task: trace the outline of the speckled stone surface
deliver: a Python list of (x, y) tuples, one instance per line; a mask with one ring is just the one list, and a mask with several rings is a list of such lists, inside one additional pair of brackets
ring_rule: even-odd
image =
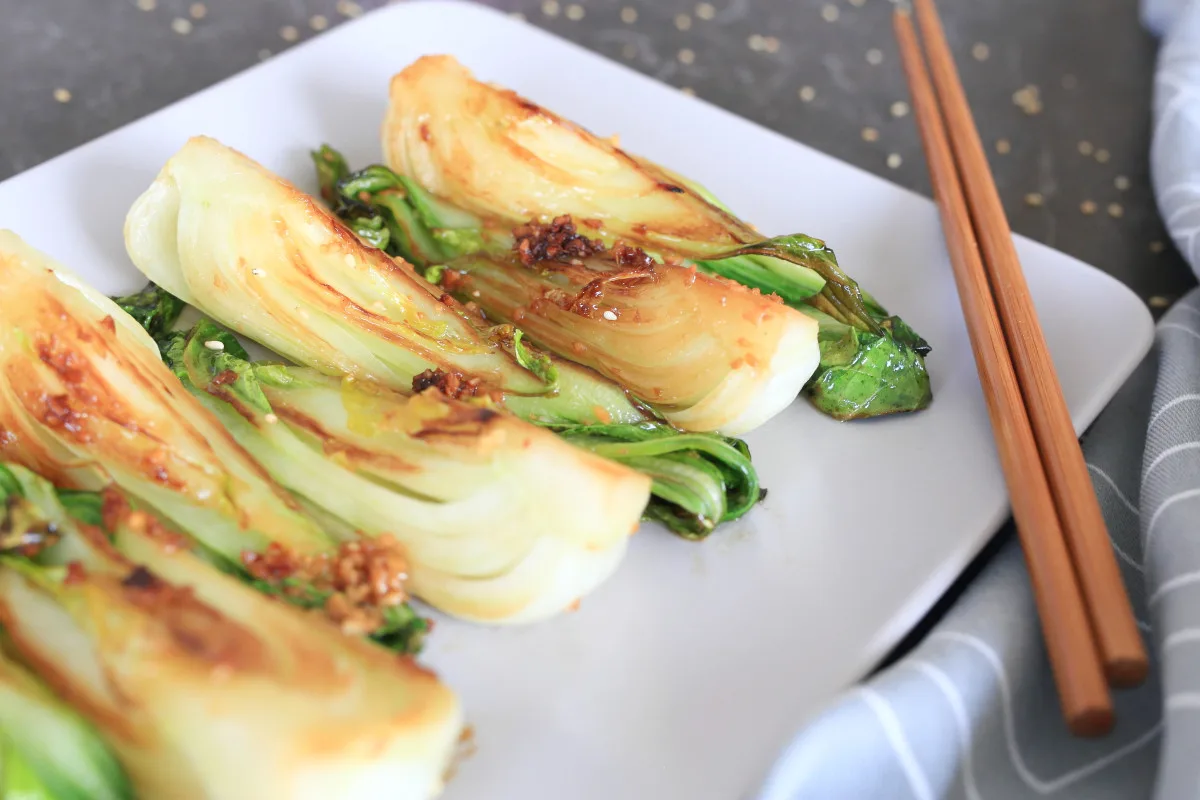
[[(1162, 230), (1148, 178), (1149, 107), (1156, 42), (1139, 27), (1136, 0), (1090, 0), (1086, 4), (1035, 0), (940, 0), (939, 4), (982, 133), (992, 149), (992, 162), (1014, 229), (1092, 263), (1122, 280), (1154, 307), (1174, 299), (1195, 282)], [(894, 116), (893, 104), (908, 100), (891, 33), (890, 0), (581, 0), (487, 0), (488, 4), (526, 17), (531, 22), (871, 172), (928, 195), (929, 187), (912, 115)], [(204, 0), (0, 0), (0, 178), (9, 176), (222, 79), (344, 20), (347, 15), (384, 4), (378, 0)], [(798, 183), (795, 192), (820, 192), (823, 187)], [(1008, 140), (1009, 153), (995, 152), (999, 139)]]

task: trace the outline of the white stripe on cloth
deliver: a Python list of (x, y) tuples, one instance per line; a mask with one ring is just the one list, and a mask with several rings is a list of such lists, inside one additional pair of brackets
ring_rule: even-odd
[(1167, 594), (1177, 589), (1200, 581), (1200, 570), (1189, 572), (1171, 579), (1159, 586), (1149, 599), (1149, 603), (1153, 604), (1159, 601)]
[(1179, 492), (1167, 498), (1153, 514), (1147, 528), (1146, 539), (1144, 547), (1146, 551), (1150, 551), (1156, 530), (1156, 526), (1163, 513), (1176, 503), (1191, 499), (1200, 496), (1200, 487)]
[(864, 686), (859, 688), (859, 694), (867, 705), (875, 714), (908, 780), (910, 788), (917, 800), (934, 800), (935, 795), (905, 736), (900, 722), (887, 700), (872, 688)]
[(988, 643), (972, 635), (953, 631), (940, 631), (930, 635), (929, 639), (944, 639), (968, 645), (981, 654), (990, 665), (997, 679), (1001, 697), (1001, 713), (1006, 745), (1011, 762), (1023, 781), (1036, 793), (1044, 796), (1052, 794), (1093, 774), (1143, 747), (1158, 735), (1162, 726), (1160, 721), (1135, 739), (1097, 759), (1049, 781), (1040, 779), (1031, 772), (1021, 755), (1016, 737), (1010, 683), (999, 655)]
[(1167, 403), (1158, 411), (1152, 416), (1148, 424), (1148, 428), (1153, 428), (1154, 425), (1163, 414), (1172, 408), (1185, 402), (1196, 401), (1200, 401), (1200, 393), (1191, 393), (1178, 396)]

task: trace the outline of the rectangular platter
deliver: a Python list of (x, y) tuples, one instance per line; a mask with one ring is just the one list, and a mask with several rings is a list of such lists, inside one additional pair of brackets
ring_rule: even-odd
[[(445, 800), (609, 800), (613, 798), (729, 800), (751, 794), (788, 737), (835, 694), (863, 676), (917, 622), (997, 529), (1008, 512), (1005, 489), (934, 205), (930, 201), (493, 10), (459, 1), (394, 4), (351, 22), (219, 84), (0, 184), (0, 222), (110, 294), (138, 288), (144, 283), (124, 253), (123, 215), (169, 157), (192, 135), (210, 134), (309, 190), (315, 190), (308, 151), (324, 141), (342, 149), (353, 166), (380, 161), (379, 133), (390, 76), (425, 53), (452, 53), (484, 80), (500, 83), (604, 136), (619, 132), (623, 146), (697, 180), (768, 234), (803, 232), (828, 240), (848, 272), (928, 339), (935, 401), (929, 411), (906, 417), (843, 425), (822, 417), (801, 401), (747, 438), (769, 497), (758, 509), (697, 545), (644, 525), (617, 574), (571, 614), (526, 628), (487, 629), (440, 619), (423, 660), (463, 696), (477, 751), (458, 767)], [(1059, 252), (1021, 238), (1017, 244), (1078, 430), (1092, 421), (1150, 347), (1153, 323), (1140, 300), (1115, 280)]]

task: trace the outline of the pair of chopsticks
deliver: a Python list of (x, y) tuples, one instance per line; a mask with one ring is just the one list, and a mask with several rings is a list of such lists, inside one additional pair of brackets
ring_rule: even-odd
[(914, 0), (915, 14), (926, 49), (923, 58), (909, 10), (895, 11), (895, 31), (978, 371), (981, 380), (1064, 716), (1072, 733), (1083, 736), (1103, 735), (1114, 725), (1110, 687), (1129, 687), (1144, 681), (1149, 662), (1124, 586), (1087, 468), (1019, 262), (1008, 223), (933, 0)]

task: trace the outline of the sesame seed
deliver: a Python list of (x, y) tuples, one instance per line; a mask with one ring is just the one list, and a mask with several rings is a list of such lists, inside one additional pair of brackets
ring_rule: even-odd
[(329, 24), (328, 18), (320, 14), (316, 14), (309, 18), (309, 25), (312, 30), (317, 31), (322, 31), (328, 28)]
[(180, 35), (187, 35), (192, 31), (193, 25), (191, 21), (185, 18), (179, 17), (173, 19), (171, 25), (173, 31)]
[(972, 45), (971, 53), (974, 59), (981, 62), (988, 60), (990, 54), (990, 47), (985, 43), (979, 42)]
[(618, 317), (614, 311), (610, 310), (605, 310), (602, 315), (606, 320), (612, 321), (616, 321)]
[(298, 40), (299, 36), (299, 31), (294, 25), (286, 25), (280, 29), (279, 35), (284, 40), (288, 42), (294, 42)]
[(821, 13), (823, 19), (828, 22), (834, 22), (838, 20), (840, 13), (838, 8), (830, 3), (823, 6)]
[(1002, 155), (1007, 154), (1011, 152), (1011, 143), (1006, 139), (1003, 138), (996, 141), (995, 146), (996, 152)]
[(1155, 254), (1159, 254), (1165, 251), (1165, 244), (1161, 241), (1155, 240), (1150, 243), (1149, 248), (1150, 252)]
[(620, 18), (623, 23), (628, 24), (632, 24), (636, 22), (638, 18), (638, 14), (637, 10), (631, 7), (623, 7), (620, 12)]
[(1127, 191), (1131, 186), (1131, 182), (1129, 178), (1123, 175), (1118, 175), (1114, 180), (1114, 187), (1120, 191)]
[(866, 59), (867, 63), (876, 66), (881, 64), (883, 60), (883, 54), (881, 50), (873, 48), (866, 52)]
[(67, 89), (63, 88), (58, 88), (53, 91), (53, 96), (56, 101), (60, 103), (68, 103), (72, 98), (71, 92)]
[(554, 17), (558, 16), (560, 10), (559, 3), (555, 0), (546, 0), (542, 3), (541, 8), (543, 14), (549, 17)]
[(1095, 158), (1097, 162), (1102, 163), (1107, 163), (1110, 159), (1110, 153), (1105, 149), (1101, 148), (1096, 150), (1095, 154)]
[(1062, 77), (1061, 84), (1064, 88), (1070, 90), (1076, 88), (1078, 84), (1077, 78), (1073, 75), (1067, 74)]
[(806, 85), (800, 88), (798, 92), (798, 95), (801, 101), (806, 102), (810, 102), (816, 98), (816, 92), (814, 87)]
[(1040, 91), (1038, 87), (1032, 84), (1021, 88), (1013, 93), (1013, 102), (1023, 110), (1027, 115), (1034, 115), (1040, 113), (1043, 108), (1040, 97)]
[(909, 107), (907, 103), (903, 101), (897, 101), (892, 104), (890, 108), (890, 112), (893, 117), (898, 118), (906, 116), (909, 112)]
[(136, 0), (136, 4), (139, 9), (143, 11), (153, 11), (156, 7), (156, 0)]
[(1044, 203), (1044, 198), (1042, 194), (1035, 192), (1025, 194), (1024, 202), (1031, 207), (1041, 207)]
[(896, 153), (892, 153), (887, 156), (886, 162), (887, 166), (892, 169), (896, 169), (900, 167), (902, 163), (902, 157)]
[(760, 34), (753, 34), (748, 37), (747, 42), (749, 48), (754, 51), (759, 52), (765, 50), (765, 38)]
[(695, 96), (695, 90), (690, 87), (681, 87), (680, 92), (688, 96)]
[(207, 16), (208, 10), (205, 4), (201, 2), (194, 2), (189, 7), (189, 13), (192, 18), (196, 20), (204, 19)]
[(361, 16), (363, 10), (360, 5), (352, 0), (339, 0), (336, 6), (337, 12), (348, 18)]
[(276, 414), (272, 413), (267, 413), (264, 417), (264, 421), (269, 424), (274, 424), (278, 423), (278, 418)]
[(870, 127), (866, 127), (862, 129), (861, 136), (864, 141), (871, 142), (877, 141), (879, 138), (879, 132), (877, 129)]
[(674, 21), (676, 28), (682, 31), (689, 30), (692, 26), (692, 19), (687, 13), (680, 13), (675, 16)]
[(1084, 140), (1079, 142), (1077, 146), (1078, 151), (1081, 155), (1090, 156), (1094, 151), (1094, 146), (1088, 141)]
[(572, 21), (578, 21), (583, 19), (585, 15), (585, 10), (583, 6), (578, 4), (572, 4), (567, 6), (565, 14), (567, 18)]
[(696, 16), (702, 20), (712, 20), (715, 16), (715, 9), (712, 4), (705, 2), (701, 2), (696, 7), (695, 12)]
[(1170, 297), (1162, 296), (1152, 296), (1147, 300), (1148, 305), (1152, 308), (1160, 309), (1168, 307), (1171, 303)]
[(694, 63), (695, 57), (694, 51), (685, 47), (679, 51), (677, 55), (678, 60), (683, 64), (688, 65)]
[(270, 49), (264, 48), (258, 51), (258, 58), (260, 61), (264, 61), (271, 57), (272, 53)]
[(637, 46), (632, 43), (626, 43), (622, 48), (622, 55), (627, 59), (633, 59), (637, 54)]
[(1118, 203), (1110, 203), (1107, 208), (1109, 215), (1114, 218), (1118, 218), (1123, 216), (1124, 212), (1123, 206)]
[(207, 349), (215, 351), (223, 351), (225, 347), (222, 341), (216, 340), (209, 340), (204, 342), (204, 345)]
[(764, 50), (769, 53), (777, 53), (781, 46), (780, 40), (772, 35), (764, 38)]
[(1096, 203), (1090, 200), (1084, 200), (1080, 206), (1080, 210), (1084, 215), (1093, 215), (1097, 209)]

